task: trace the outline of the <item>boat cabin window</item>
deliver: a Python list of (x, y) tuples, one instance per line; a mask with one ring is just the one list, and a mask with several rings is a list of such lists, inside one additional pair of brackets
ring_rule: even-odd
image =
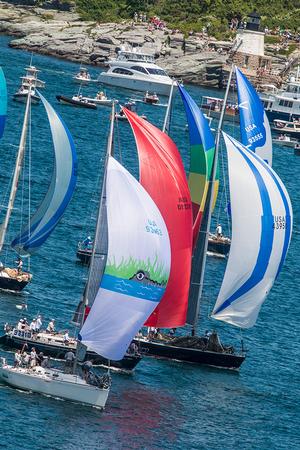
[(166, 72), (164, 70), (156, 68), (152, 68), (146, 67), (147, 71), (151, 74), (156, 75), (167, 76)]
[(299, 94), (297, 93), (300, 93), (300, 86), (298, 85), (288, 85), (287, 90), (287, 92)]
[(292, 101), (284, 100), (280, 100), (279, 103), (280, 106), (289, 107), (287, 108), (292, 108), (293, 104), (293, 102)]
[(117, 68), (115, 69), (111, 72), (116, 73), (127, 75), (133, 75), (133, 71), (132, 73), (131, 71), (124, 68)]
[(145, 70), (146, 69), (140, 66), (131, 66), (131, 69), (137, 71), (147, 74), (149, 73)]

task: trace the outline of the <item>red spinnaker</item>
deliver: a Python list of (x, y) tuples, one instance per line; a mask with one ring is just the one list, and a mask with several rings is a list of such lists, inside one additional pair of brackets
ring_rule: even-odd
[(144, 325), (169, 328), (182, 326), (186, 323), (186, 319), (191, 268), (192, 246), (192, 226), (193, 222), (190, 193), (182, 161), (178, 150), (174, 142), (164, 133), (132, 112), (124, 108), (125, 113), (132, 128), (135, 138), (138, 151), (140, 170), (140, 182), (152, 198), (158, 207), (165, 221), (169, 233), (171, 246), (171, 271), (168, 284), (162, 300)]

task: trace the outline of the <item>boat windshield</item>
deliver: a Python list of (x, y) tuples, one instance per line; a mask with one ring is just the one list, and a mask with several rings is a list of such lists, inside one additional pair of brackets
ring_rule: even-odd
[(147, 70), (150, 74), (163, 76), (167, 76), (166, 72), (164, 70), (157, 68), (152, 68), (146, 67)]
[(133, 70), (141, 72), (146, 74), (148, 73), (146, 69), (144, 67), (138, 66), (131, 66), (130, 68)]

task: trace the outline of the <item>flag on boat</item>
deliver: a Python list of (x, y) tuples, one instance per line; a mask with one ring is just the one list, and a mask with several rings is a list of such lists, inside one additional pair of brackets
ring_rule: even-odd
[(171, 271), (166, 291), (161, 301), (146, 323), (147, 326), (171, 328), (185, 325), (186, 318), (190, 280), (192, 249), (192, 217), (191, 200), (187, 181), (182, 161), (178, 150), (175, 144), (169, 136), (131, 111), (124, 109), (126, 115), (134, 133), (139, 158), (140, 182), (157, 205), (165, 221), (169, 233), (172, 258)]
[(232, 213), (232, 241), (226, 270), (218, 298), (212, 314), (213, 318), (224, 321), (242, 328), (248, 328), (254, 325), (261, 307), (282, 267), (288, 250), (292, 231), (293, 212), (289, 196), (284, 185), (274, 170), (255, 153), (228, 135), (223, 133), (227, 150), (231, 209)]
[(160, 301), (165, 291), (169, 278), (171, 259), (170, 241), (164, 220), (156, 205), (147, 192), (133, 176), (112, 157), (109, 157), (107, 168), (106, 183), (106, 200), (108, 227), (108, 252), (106, 266), (95, 300), (88, 316), (80, 332), (79, 338), (81, 342), (97, 353), (108, 359), (117, 360), (122, 359), (131, 341)]
[(5, 126), (7, 111), (7, 89), (6, 80), (2, 69), (0, 66), (0, 139), (3, 135)]
[[(185, 108), (188, 125), (190, 145), (190, 167), (188, 181), (192, 201), (193, 219), (193, 245), (195, 246), (198, 237), (205, 204), (208, 187), (209, 178), (210, 179), (215, 147), (214, 137), (210, 129), (208, 121), (204, 116), (202, 112), (196, 103), (182, 85), (178, 84), (178, 88)], [(215, 199), (217, 195), (219, 180), (217, 175), (215, 183)]]
[(51, 130), (55, 157), (55, 162), (52, 177), (48, 191), (41, 204), (31, 219), (29, 226), (26, 226), (16, 238), (12, 241), (11, 245), (19, 254), (26, 255), (34, 253), (46, 240), (58, 223), (70, 201), (75, 188), (77, 176), (77, 158), (74, 143), (71, 135), (64, 122), (44, 97), (39, 93), (41, 99), (47, 112)]
[(240, 120), (241, 142), (247, 147), (249, 148), (270, 165), (272, 165), (272, 139), (269, 121), (265, 112), (262, 102), (253, 86), (237, 66), (235, 70), (238, 95), (238, 99)]

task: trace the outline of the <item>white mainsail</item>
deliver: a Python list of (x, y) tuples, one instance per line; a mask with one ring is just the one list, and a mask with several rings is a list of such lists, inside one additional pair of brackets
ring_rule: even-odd
[(223, 133), (227, 150), (232, 220), (232, 242), (227, 266), (220, 292), (211, 317), (244, 328), (248, 328), (254, 325), (261, 307), (283, 265), (290, 241), (292, 230), (293, 213), (289, 196), (282, 182), (275, 172), (260, 157), (231, 137)]
[(114, 360), (122, 359), (132, 339), (155, 308), (162, 297), (169, 277), (171, 256), (169, 236), (165, 223), (155, 203), (137, 180), (112, 157), (109, 157), (107, 168), (106, 183), (106, 191), (108, 230), (108, 253), (106, 266), (101, 282), (100, 287), (90, 312), (80, 332), (79, 339), (88, 347), (104, 357)]

